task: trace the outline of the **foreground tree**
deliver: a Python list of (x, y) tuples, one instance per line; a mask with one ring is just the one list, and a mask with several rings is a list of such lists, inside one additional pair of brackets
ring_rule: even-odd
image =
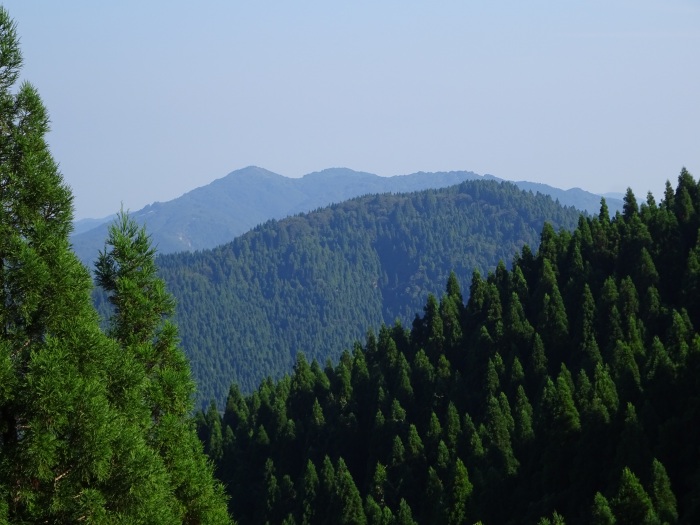
[(101, 252), (96, 264), (96, 281), (108, 294), (114, 309), (108, 333), (128, 355), (133, 357), (144, 379), (143, 402), (150, 416), (142, 421), (142, 430), (148, 437), (148, 442), (168, 467), (168, 483), (185, 523), (211, 523), (217, 520), (225, 520), (225, 500), (222, 487), (213, 479), (213, 469), (204, 453), (191, 417), (195, 387), (185, 355), (178, 346), (177, 327), (166, 319), (174, 313), (175, 302), (165, 289), (165, 284), (157, 275), (155, 252), (146, 230), (122, 212), (111, 226), (105, 250)]
[[(48, 115), (35, 89), (27, 83), (16, 86), (22, 61), (15, 25), (5, 10), (0, 8), (0, 351), (0, 523), (138, 523), (227, 522), (224, 500), (218, 497), (194, 503), (206, 510), (192, 513), (173, 489), (172, 480), (188, 476), (194, 469), (179, 468), (182, 462), (170, 461), (154, 446), (150, 378), (138, 355), (126, 351), (100, 331), (98, 318), (91, 301), (91, 282), (89, 274), (72, 253), (68, 238), (72, 220), (72, 197), (51, 156), (44, 138), (48, 130)], [(193, 443), (172, 440), (172, 447), (197, 462), (187, 447), (200, 451)], [(209, 470), (205, 467), (191, 483), (209, 483), (214, 491)]]

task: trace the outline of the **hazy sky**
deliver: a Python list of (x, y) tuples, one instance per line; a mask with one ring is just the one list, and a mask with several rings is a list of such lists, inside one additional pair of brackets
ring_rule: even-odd
[(696, 0), (437, 1), (187, 1), (2, 0), (17, 23), (25, 59), (24, 78), (36, 85), (52, 117), (51, 149), (75, 195), (76, 217), (103, 217), (123, 206), (134, 211), (155, 200), (166, 201), (242, 167), (254, 164), (289, 177), (340, 166), (389, 176), (420, 171), (469, 170), (509, 179), (538, 181), (564, 188), (577, 186), (595, 192), (620, 191), (631, 185), (640, 201), (650, 189), (659, 201), (666, 178), (674, 182), (682, 166), (700, 178), (700, 3)]

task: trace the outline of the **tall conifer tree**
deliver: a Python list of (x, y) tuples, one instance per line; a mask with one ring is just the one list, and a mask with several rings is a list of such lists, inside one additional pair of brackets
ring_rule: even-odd
[[(208, 500), (194, 498), (187, 507), (173, 492), (171, 479), (186, 477), (195, 470), (177, 469), (177, 461), (168, 462), (154, 447), (149, 433), (152, 414), (144, 400), (149, 398), (147, 373), (136, 354), (125, 352), (100, 330), (98, 318), (92, 304), (90, 275), (72, 253), (68, 239), (72, 221), (72, 197), (59, 172), (44, 138), (49, 128), (49, 118), (36, 90), (28, 82), (16, 86), (22, 61), (15, 25), (5, 10), (0, 8), (0, 225), (0, 390), (0, 523), (136, 523), (229, 522), (224, 500), (219, 494)], [(210, 470), (204, 468), (186, 483), (206, 484), (214, 490)], [(194, 433), (191, 441), (173, 444), (172, 449), (187, 455), (188, 446), (196, 446), (201, 456), (201, 447)], [(196, 516), (188, 511), (191, 505), (209, 510)]]

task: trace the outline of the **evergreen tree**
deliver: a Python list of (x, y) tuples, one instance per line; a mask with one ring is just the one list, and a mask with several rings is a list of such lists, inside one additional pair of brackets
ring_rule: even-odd
[(317, 497), (317, 501), (315, 513), (319, 518), (319, 523), (330, 523), (330, 517), (334, 516), (336, 496), (336, 476), (335, 469), (329, 456), (325, 454), (319, 474), (319, 493)]
[(595, 302), (589, 286), (585, 284), (581, 302), (578, 340), (580, 341), (579, 346), (582, 355), (581, 358), (582, 363), (587, 371), (592, 371), (597, 364), (602, 362), (602, 357), (600, 353), (595, 334)]
[(296, 361), (290, 387), (289, 404), (290, 417), (302, 417), (314, 398), (315, 377), (303, 353), (303, 351), (296, 354)]
[(431, 465), (428, 469), (428, 477), (424, 505), (424, 523), (444, 523), (446, 520), (446, 510), (444, 488), (443, 483), (434, 468)]
[(314, 517), (316, 513), (316, 499), (319, 486), (319, 479), (314, 465), (311, 460), (307, 460), (306, 467), (302, 478), (301, 497), (301, 525), (311, 525), (314, 521)]
[(511, 438), (509, 430), (509, 420), (502, 408), (497, 399), (491, 396), (488, 401), (486, 415), (486, 424), (489, 441), (489, 454), (494, 468), (498, 469), (500, 475), (506, 477), (514, 475), (517, 471), (519, 463), (514, 454), (512, 448)]
[(424, 447), (422, 441), (414, 424), (410, 424), (408, 434), (406, 448), (407, 458), (417, 463), (421, 463), (424, 458)]
[(650, 525), (658, 523), (658, 519), (654, 511), (650, 497), (645, 491), (636, 475), (626, 467), (623, 470), (617, 493), (612, 502), (612, 507), (616, 520), (619, 525)]
[(274, 463), (271, 458), (267, 458), (264, 467), (263, 475), (264, 493), (264, 500), (263, 515), (266, 519), (266, 523), (273, 523), (278, 513), (277, 503), (280, 498), (280, 490), (275, 472)]
[(628, 187), (624, 196), (623, 215), (624, 219), (631, 219), (631, 217), (639, 212), (639, 210), (636, 199), (633, 192), (631, 188)]
[(473, 487), (468, 476), (467, 470), (460, 458), (457, 458), (453, 464), (450, 480), (449, 507), (447, 523), (451, 525), (458, 525), (465, 523), (467, 512), (467, 503), (472, 492)]
[[(175, 471), (151, 444), (151, 413), (144, 403), (147, 387), (146, 373), (138, 357), (125, 351), (103, 334), (91, 301), (90, 275), (71, 252), (69, 240), (72, 218), (72, 196), (51, 156), (44, 137), (49, 129), (49, 118), (36, 90), (27, 82), (16, 87), (22, 61), (15, 25), (5, 10), (0, 8), (0, 255), (0, 425), (0, 521), (4, 523), (177, 523), (198, 516), (211, 523), (228, 523), (225, 501), (212, 477), (193, 426), (172, 457), (195, 449), (200, 456), (187, 471)], [(192, 475), (180, 484), (201, 484), (201, 489), (173, 494), (172, 479)]]
[(206, 454), (216, 463), (222, 460), (223, 452), (223, 436), (221, 426), (221, 420), (216, 410), (216, 405), (212, 402), (212, 403), (207, 414), (207, 418), (210, 430), (208, 439), (204, 440), (199, 436), (205, 447)]
[(377, 503), (381, 506), (385, 506), (386, 493), (388, 481), (388, 476), (385, 465), (377, 463), (373, 477), (370, 490), (370, 494)]
[(603, 421), (609, 422), (611, 417), (617, 412), (619, 405), (619, 399), (616, 387), (614, 382), (610, 376), (609, 371), (607, 366), (599, 365), (596, 366), (594, 373), (594, 382), (593, 386), (594, 390), (593, 405), (594, 410), (598, 413)]
[(597, 492), (594, 497), (594, 502), (591, 511), (591, 525), (615, 525), (616, 521), (612, 511), (606, 498), (599, 492)]
[[(462, 335), (460, 317), (460, 305), (462, 304), (459, 298), (461, 295), (458, 288), (457, 291), (452, 291), (453, 295), (446, 295), (440, 302), (440, 314), (443, 326), (444, 340), (445, 348), (451, 349), (458, 348), (458, 344), (461, 339)], [(452, 287), (448, 284), (448, 290)]]
[(672, 524), (678, 521), (677, 503), (676, 498), (671, 488), (670, 480), (666, 471), (662, 463), (654, 458), (652, 465), (652, 474), (651, 497), (656, 512), (660, 519), (663, 523)]
[(383, 515), (382, 509), (370, 494), (367, 494), (364, 505), (364, 510), (368, 525), (391, 525), (390, 521), (385, 521)]
[(529, 379), (527, 387), (530, 392), (537, 391), (546, 379), (547, 375), (548, 359), (546, 355), (543, 341), (539, 334), (535, 331), (531, 345), (531, 352), (529, 356), (528, 364), (526, 370), (526, 375)]
[(367, 522), (363, 509), (361, 496), (343, 459), (339, 458), (336, 472), (335, 493), (334, 518), (334, 523), (346, 525), (363, 525)]
[(445, 422), (443, 426), (444, 432), (444, 439), (449, 449), (454, 450), (456, 446), (461, 430), (459, 414), (454, 404), (450, 401), (447, 409)]
[(515, 438), (520, 445), (525, 444), (530, 442), (534, 438), (534, 434), (532, 425), (533, 409), (521, 384), (517, 389), (514, 413), (515, 433)]
[(620, 468), (625, 467), (638, 471), (642, 471), (647, 467), (649, 459), (649, 447), (644, 430), (638, 419), (637, 413), (634, 405), (628, 402), (625, 409), (623, 426), (618, 438), (618, 443), (616, 455), (617, 459), (616, 465)]
[(178, 345), (177, 328), (166, 318), (174, 313), (175, 302), (165, 289), (165, 284), (158, 276), (155, 261), (155, 251), (145, 230), (126, 214), (122, 212), (110, 227), (105, 249), (100, 254), (96, 264), (96, 281), (108, 294), (114, 309), (108, 333), (128, 355), (132, 355), (143, 369), (145, 384), (144, 401), (150, 412), (150, 419), (144, 429), (154, 450), (158, 451), (164, 462), (170, 469), (170, 486), (181, 507), (182, 517), (184, 521), (211, 521), (221, 509), (224, 501), (221, 486), (213, 479), (212, 470), (197, 438), (192, 418), (194, 385), (187, 360)]
[(428, 356), (430, 357), (432, 362), (436, 362), (443, 352), (445, 340), (443, 321), (440, 315), (438, 302), (434, 295), (429, 294), (425, 310), (425, 317), (427, 341), (426, 347)]
[(413, 518), (412, 511), (406, 500), (402, 498), (400, 501), (399, 506), (394, 523), (396, 525), (417, 525), (417, 522)]
[(455, 272), (451, 271), (449, 275), (446, 287), (446, 292), (447, 296), (451, 298), (455, 301), (457, 305), (463, 305), (463, 300), (461, 290), (457, 276)]
[(565, 521), (563, 517), (559, 513), (555, 511), (550, 519), (546, 517), (541, 518), (538, 522), (538, 525), (565, 525)]

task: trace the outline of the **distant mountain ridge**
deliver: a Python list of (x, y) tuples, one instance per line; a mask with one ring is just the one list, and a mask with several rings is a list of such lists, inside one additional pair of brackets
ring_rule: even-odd
[(112, 215), (102, 218), (87, 218), (74, 221), (72, 225), (73, 227), (73, 235), (78, 235), (87, 232), (96, 228), (103, 224), (108, 222), (114, 219), (117, 215)]
[[(308, 174), (300, 178), (289, 178), (255, 166), (250, 166), (231, 173), (168, 202), (156, 202), (130, 214), (136, 221), (146, 225), (160, 254), (211, 248), (223, 244), (271, 219), (278, 219), (313, 210), (363, 195), (385, 193), (400, 193), (448, 187), (469, 180), (490, 179), (498, 181), (504, 180), (490, 175), (483, 176), (467, 171), (438, 172), (430, 173), (424, 172), (388, 177), (342, 168), (333, 168)], [(545, 185), (522, 181), (514, 183), (522, 189), (549, 195), (563, 205), (575, 207), (593, 214), (599, 213), (600, 196), (578, 189), (562, 190)], [(85, 231), (90, 219), (76, 222), (76, 229), (71, 239), (74, 250), (82, 261), (91, 266), (106, 238), (109, 220), (102, 221), (95, 227)], [(622, 201), (608, 200), (608, 206), (612, 213), (622, 209)]]

